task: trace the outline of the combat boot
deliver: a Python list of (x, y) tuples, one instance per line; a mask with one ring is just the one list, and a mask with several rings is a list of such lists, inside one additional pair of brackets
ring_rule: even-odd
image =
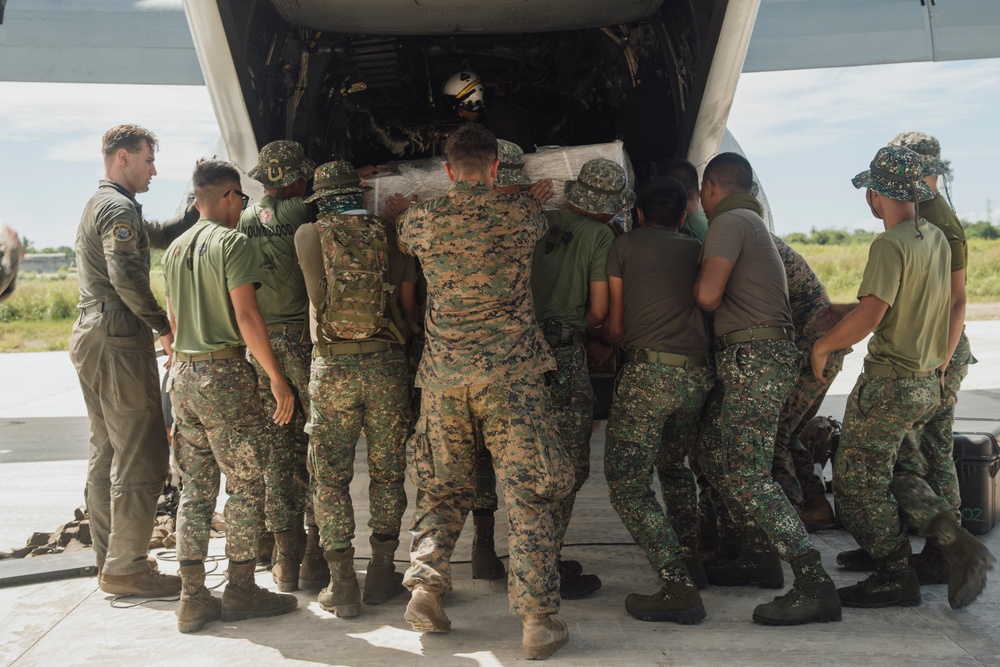
[(367, 569), (364, 588), (363, 601), (367, 604), (381, 604), (407, 590), (402, 586), (403, 574), (395, 571), (393, 559), (399, 544), (398, 539), (380, 541), (374, 536), (370, 536), (370, 542), (372, 553)]
[(540, 614), (527, 614), (522, 617), (522, 657), (531, 660), (543, 660), (550, 656), (557, 650), (568, 642), (568, 629), (565, 623), (551, 617), (551, 614), (542, 613)]
[(813, 548), (803, 555), (791, 560), (791, 564), (795, 577), (791, 590), (783, 596), (776, 597), (772, 602), (759, 605), (754, 610), (753, 619), (757, 624), (777, 626), (798, 625), (813, 622), (841, 621), (842, 617), (841, 603), (836, 587), (822, 567), (820, 553)]
[(708, 583), (715, 585), (726, 586), (756, 585), (761, 588), (778, 589), (782, 588), (784, 584), (783, 572), (780, 560), (774, 551), (760, 552), (749, 551), (742, 554), (735, 560), (725, 565), (710, 567), (706, 569)]
[(329, 585), (321, 590), (317, 599), (322, 608), (333, 613), (338, 617), (344, 618), (355, 617), (360, 614), (361, 602), (361, 594), (353, 563), (355, 551), (353, 546), (344, 551), (328, 550), (323, 553), (328, 564), (330, 575)]
[(910, 558), (910, 564), (916, 573), (920, 586), (938, 584), (948, 583), (948, 563), (936, 541), (932, 536), (926, 540), (923, 550), (917, 554), (913, 554)]
[(948, 598), (950, 606), (954, 609), (964, 608), (973, 602), (985, 588), (987, 577), (986, 573), (993, 568), (995, 559), (986, 546), (965, 529), (960, 526), (955, 516), (949, 512), (943, 512), (933, 519), (927, 532), (935, 537), (947, 562), (948, 568)]
[(687, 625), (699, 623), (706, 615), (703, 603), (698, 590), (688, 574), (684, 559), (675, 561), (666, 566), (660, 573), (664, 583), (658, 592), (647, 596), (636, 594), (629, 594), (625, 600), (625, 606), (628, 613), (638, 620), (658, 622), (668, 621)]
[(177, 612), (178, 630), (183, 633), (189, 633), (199, 631), (206, 623), (221, 619), (221, 600), (213, 596), (205, 586), (206, 574), (203, 562), (193, 565), (179, 567), (179, 573), (182, 584), (180, 602)]
[(912, 606), (919, 605), (921, 601), (920, 587), (915, 573), (908, 563), (911, 552), (909, 541), (905, 539), (901, 546), (883, 558), (875, 561), (875, 572), (866, 579), (854, 585), (838, 589), (838, 593), (842, 604), (847, 607), (876, 608), (892, 606)]
[(297, 608), (297, 599), (293, 595), (274, 593), (261, 588), (255, 583), (254, 574), (256, 562), (252, 560), (241, 564), (230, 561), (228, 568), (228, 582), (222, 597), (222, 621), (235, 621), (251, 618), (276, 616), (291, 612)]
[(560, 558), (557, 562), (557, 570), (560, 576), (559, 592), (561, 598), (570, 600), (579, 599), (599, 590), (603, 584), (597, 575), (583, 573), (583, 567), (576, 561), (568, 561), (564, 564)]
[(800, 519), (809, 533), (832, 528), (836, 525), (836, 522), (833, 509), (826, 497), (822, 495), (816, 495), (801, 509), (797, 511)]
[(839, 552), (836, 558), (837, 564), (844, 569), (854, 571), (873, 571), (875, 568), (875, 559), (862, 548)]
[(474, 579), (481, 579), (494, 580), (503, 579), (506, 575), (506, 571), (502, 562), (496, 554), (494, 537), (495, 529), (495, 516), (477, 516), (473, 515), (474, 530), (472, 554), (472, 575)]
[(297, 590), (299, 577), (299, 558), (297, 552), (297, 546), (296, 531), (292, 530), (273, 533), (275, 544), (275, 552), (276, 556), (272, 563), (271, 570), (273, 580), (280, 592), (291, 592)]
[(440, 594), (432, 591), (424, 585), (417, 585), (412, 591), (410, 600), (405, 611), (404, 618), (411, 626), (414, 631), (425, 633), (448, 633), (451, 628), (451, 623), (443, 609), (440, 600)]
[(177, 576), (163, 574), (145, 562), (146, 569), (127, 575), (115, 575), (103, 573), (99, 579), (100, 590), (111, 595), (122, 596), (131, 595), (139, 597), (147, 597), (151, 598), (169, 596), (179, 593), (182, 587), (181, 579)]
[(299, 570), (298, 585), (300, 589), (307, 590), (321, 589), (329, 580), (330, 575), (328, 565), (324, 557), (319, 538), (319, 528), (315, 525), (311, 525), (308, 529), (304, 551)]
[(257, 564), (270, 568), (275, 549), (275, 545), (274, 534), (262, 526), (258, 540), (257, 553)]
[(708, 582), (707, 574), (704, 566), (698, 558), (692, 557), (685, 557), (684, 564), (689, 576), (696, 589), (701, 590), (707, 586)]

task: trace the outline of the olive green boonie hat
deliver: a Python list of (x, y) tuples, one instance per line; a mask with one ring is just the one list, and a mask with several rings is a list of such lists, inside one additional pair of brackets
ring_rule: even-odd
[(498, 138), (498, 151), (499, 165), (495, 181), (495, 186), (502, 187), (520, 185), (531, 185), (532, 181), (524, 174), (524, 155), (522, 150), (517, 144)]
[(260, 150), (257, 166), (249, 172), (249, 176), (266, 186), (278, 188), (287, 186), (301, 178), (308, 179), (316, 164), (305, 156), (303, 147), (297, 142), (289, 140), (280, 140), (269, 143)]
[(305, 202), (312, 202), (324, 197), (352, 194), (362, 194), (372, 188), (362, 185), (354, 167), (349, 161), (332, 161), (323, 164), (316, 168), (314, 176), (314, 194), (307, 198)]
[(951, 173), (950, 163), (941, 159), (940, 142), (933, 136), (923, 132), (912, 131), (899, 134), (889, 142), (888, 146), (901, 146), (914, 151), (920, 156), (925, 176), (947, 175)]
[(597, 213), (614, 214), (631, 209), (635, 202), (635, 193), (628, 188), (626, 175), (624, 169), (613, 161), (603, 158), (587, 161), (582, 167), (577, 180), (570, 180), (565, 182), (565, 198), (567, 202), (588, 213)]
[(852, 179), (853, 185), (858, 189), (867, 188), (883, 196), (894, 200), (911, 202), (931, 200), (935, 195), (922, 179), (924, 174), (921, 158), (915, 151), (899, 146), (888, 146), (879, 149), (868, 170), (859, 174)]

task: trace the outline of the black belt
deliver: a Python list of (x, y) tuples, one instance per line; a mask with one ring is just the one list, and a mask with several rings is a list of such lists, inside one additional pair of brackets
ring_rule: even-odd
[(722, 349), (738, 343), (760, 340), (787, 340), (793, 342), (795, 339), (793, 327), (767, 326), (752, 327), (732, 332), (717, 338), (718, 343)]
[(382, 351), (386, 351), (394, 349), (402, 349), (401, 345), (386, 341), (370, 340), (368, 341), (325, 343), (315, 343), (313, 347), (313, 356), (318, 357), (330, 356), (348, 354), (363, 354)]
[(127, 305), (121, 301), (116, 300), (112, 301), (99, 302), (90, 306), (82, 307), (80, 309), (83, 315), (88, 315), (108, 311), (130, 311)]
[(896, 378), (925, 378), (937, 375), (938, 370), (922, 371), (911, 371), (896, 365), (884, 364), (868, 361), (864, 361), (864, 373), (870, 375), (878, 377)]
[(709, 364), (707, 354), (690, 355), (688, 356), (672, 353), (655, 351), (641, 348), (635, 348), (627, 351), (626, 356), (626, 362), (641, 362), (688, 368), (707, 367)]
[(190, 354), (179, 352), (175, 352), (175, 360), (182, 362), (202, 362), (207, 361), (211, 362), (232, 359), (245, 358), (246, 354), (246, 348), (242, 346), (238, 347), (228, 347), (215, 351), (206, 353)]

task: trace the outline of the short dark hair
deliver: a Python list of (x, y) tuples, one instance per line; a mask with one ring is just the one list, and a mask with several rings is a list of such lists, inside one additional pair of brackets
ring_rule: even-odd
[(102, 141), (102, 151), (105, 158), (109, 158), (122, 148), (131, 153), (136, 153), (140, 151), (144, 142), (155, 152), (158, 147), (157, 139), (151, 131), (133, 124), (122, 124), (109, 129), (104, 135)]
[(712, 181), (728, 192), (734, 192), (751, 193), (753, 189), (753, 172), (749, 161), (744, 157), (736, 153), (729, 152), (719, 154), (710, 161), (704, 171), (703, 179)]
[(488, 170), (493, 160), (497, 159), (498, 151), (498, 144), (495, 134), (478, 123), (466, 123), (451, 133), (446, 140), (445, 153), (448, 162), (456, 169), (464, 173), (482, 173)]
[(688, 198), (687, 190), (683, 184), (675, 178), (658, 176), (641, 185), (637, 192), (636, 207), (642, 211), (645, 225), (654, 225), (667, 227), (675, 229), (680, 226), (685, 217)]
[(210, 189), (235, 182), (238, 186), (241, 179), (238, 171), (231, 162), (219, 160), (206, 160), (196, 165), (192, 177), (193, 188), (196, 198), (201, 199), (201, 194)]
[(659, 163), (657, 170), (657, 175), (663, 177), (669, 177), (675, 179), (680, 182), (689, 193), (693, 192), (697, 193), (699, 189), (698, 173), (696, 167), (689, 161), (682, 158), (675, 158)]

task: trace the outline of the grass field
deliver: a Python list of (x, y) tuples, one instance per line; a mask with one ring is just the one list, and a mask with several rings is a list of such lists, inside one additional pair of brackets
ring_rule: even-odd
[[(67, 350), (73, 323), (77, 316), (78, 284), (74, 274), (56, 274), (43, 276), (26, 275), (19, 278), (17, 290), (8, 301), (0, 305), (0, 352), (25, 351)], [(822, 245), (805, 243), (793, 245), (818, 275), (835, 302), (853, 302), (867, 259), (868, 246), (864, 244)], [(970, 239), (970, 267), (968, 271), (969, 318), (996, 318), (1000, 308), (983, 307), (982, 304), (1000, 304), (1000, 240)], [(151, 277), (153, 290), (160, 302), (164, 303), (162, 271), (155, 270)]]

